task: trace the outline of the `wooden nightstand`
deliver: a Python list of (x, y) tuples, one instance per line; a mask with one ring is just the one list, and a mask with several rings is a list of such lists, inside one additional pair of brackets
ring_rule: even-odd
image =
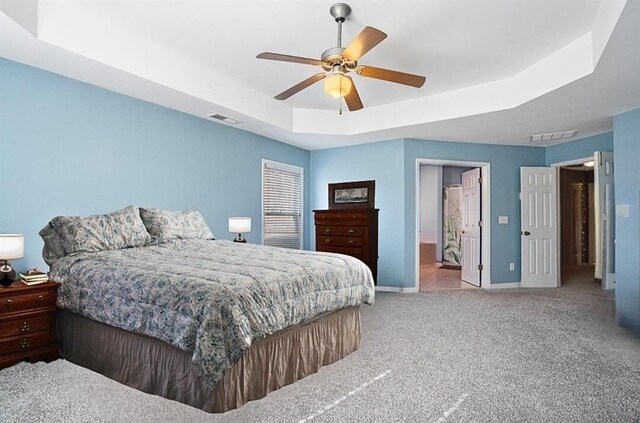
[(55, 321), (57, 290), (59, 284), (52, 282), (29, 286), (20, 281), (16, 281), (10, 288), (0, 288), (0, 368), (8, 367), (25, 360), (30, 362), (55, 360), (58, 356), (58, 350), (55, 341)]

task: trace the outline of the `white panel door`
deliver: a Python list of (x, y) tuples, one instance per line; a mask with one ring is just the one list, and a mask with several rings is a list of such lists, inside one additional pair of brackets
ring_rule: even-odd
[(530, 167), (521, 167), (521, 233), (522, 287), (559, 287), (559, 278), (557, 266), (557, 247), (558, 235), (557, 200), (556, 169), (552, 168)]
[(481, 205), (480, 168), (476, 168), (462, 174), (462, 202), (461, 207), (462, 229), (462, 246), (461, 250), (462, 280), (480, 287), (480, 268), (481, 260), (480, 251), (481, 245), (480, 241), (481, 237)]
[(594, 179), (596, 250), (596, 256), (595, 277), (602, 280), (602, 285), (603, 289), (614, 289), (615, 285), (614, 257), (615, 247), (614, 241), (615, 227), (614, 171), (613, 153), (609, 152), (596, 152), (594, 156)]

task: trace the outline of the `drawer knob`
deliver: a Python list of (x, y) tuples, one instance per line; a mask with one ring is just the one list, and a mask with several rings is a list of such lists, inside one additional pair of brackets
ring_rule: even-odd
[(341, 214), (336, 214), (336, 218), (341, 218), (342, 217)]
[(30, 327), (28, 323), (26, 322), (24, 322), (21, 327), (21, 331), (24, 332), (28, 332), (30, 329)]
[(349, 239), (348, 242), (348, 244), (353, 244), (354, 242), (354, 240), (353, 239)]
[(23, 349), (26, 349), (30, 347), (30, 341), (27, 339), (25, 338), (21, 340), (18, 345)]
[(331, 239), (329, 238), (325, 238), (325, 243), (327, 243), (327, 244), (331, 242)]
[(45, 298), (41, 295), (40, 295), (36, 298), (36, 302), (39, 304), (43, 303), (44, 299)]
[(325, 228), (325, 233), (330, 233), (331, 232), (330, 228)]
[(352, 234), (353, 232), (354, 234), (354, 229), (350, 228), (349, 230), (348, 228), (348, 233)]
[(7, 307), (11, 307), (13, 305), (13, 301), (10, 299), (6, 300), (6, 303), (5, 303)]

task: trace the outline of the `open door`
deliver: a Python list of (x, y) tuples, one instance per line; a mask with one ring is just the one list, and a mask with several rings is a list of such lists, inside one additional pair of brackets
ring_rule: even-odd
[(613, 152), (597, 152), (594, 154), (595, 210), (596, 254), (595, 279), (601, 279), (603, 289), (614, 289), (615, 285), (614, 256), (615, 213), (614, 184), (614, 173)]
[(522, 272), (521, 287), (559, 287), (559, 278), (557, 262), (558, 230), (556, 169), (549, 167), (521, 167), (521, 250)]
[(461, 261), (462, 269), (461, 280), (480, 287), (480, 281), (481, 259), (480, 253), (481, 245), (481, 213), (480, 168), (476, 168), (463, 173), (462, 178), (462, 238)]

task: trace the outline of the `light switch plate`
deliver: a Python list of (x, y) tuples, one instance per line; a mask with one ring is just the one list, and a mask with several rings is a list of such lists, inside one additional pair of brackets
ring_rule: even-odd
[(501, 224), (508, 224), (508, 216), (499, 216), (498, 219), (498, 223)]
[(629, 216), (629, 205), (627, 204), (619, 204), (617, 205), (616, 206), (616, 216), (628, 218)]

